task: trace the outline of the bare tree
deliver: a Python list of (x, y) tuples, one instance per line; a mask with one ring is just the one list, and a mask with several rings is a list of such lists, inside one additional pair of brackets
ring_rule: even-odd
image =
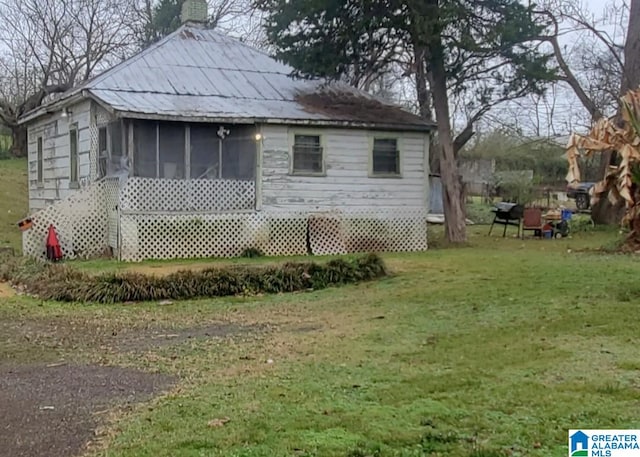
[[(589, 13), (577, 0), (548, 0), (543, 3), (544, 9), (539, 12), (541, 18), (549, 22), (551, 33), (540, 40), (550, 43), (557, 63), (560, 79), (568, 84), (591, 117), (592, 122), (621, 111), (617, 103), (621, 95), (629, 89), (636, 88), (640, 85), (640, 0), (611, 0), (600, 15)], [(560, 38), (563, 33), (562, 23), (573, 31), (582, 32), (583, 43), (579, 50), (579, 58), (572, 59), (566, 48), (561, 45)], [(613, 223), (619, 221), (621, 213), (613, 208), (606, 199), (602, 199), (598, 207), (594, 207), (592, 213), (594, 220), (601, 223)], [(612, 151), (603, 154), (600, 169), (603, 178), (615, 156)]]
[(65, 91), (76, 83), (87, 79), (104, 67), (129, 54), (132, 48), (130, 22), (134, 6), (129, 0), (0, 0), (0, 20), (3, 24), (0, 39), (4, 45), (0, 60), (0, 121), (11, 129), (13, 142), (12, 153), (17, 156), (26, 155), (26, 132), (17, 122), (24, 113), (39, 107), (48, 96)]
[(259, 49), (268, 50), (270, 46), (263, 28), (264, 13), (253, 7), (253, 0), (209, 0), (210, 22), (212, 26), (220, 31), (229, 35), (235, 37), (248, 44)]

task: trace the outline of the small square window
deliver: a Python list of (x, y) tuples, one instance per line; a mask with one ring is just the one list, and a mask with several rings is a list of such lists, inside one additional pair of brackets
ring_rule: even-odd
[(318, 174), (323, 173), (323, 149), (321, 145), (321, 137), (318, 135), (295, 135), (293, 149), (293, 166), (292, 168), (294, 173), (307, 173)]
[(372, 169), (373, 175), (394, 175), (396, 176), (400, 174), (400, 165), (398, 145), (397, 139), (382, 139), (378, 138), (374, 140), (372, 156), (373, 154), (373, 164)]

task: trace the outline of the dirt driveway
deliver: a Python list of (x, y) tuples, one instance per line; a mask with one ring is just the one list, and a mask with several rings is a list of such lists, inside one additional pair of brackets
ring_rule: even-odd
[(0, 368), (0, 409), (2, 416), (0, 423), (0, 445), (3, 455), (15, 457), (64, 457), (78, 455), (94, 435), (94, 431), (99, 423), (99, 412), (110, 408), (148, 400), (152, 395), (169, 388), (176, 380), (170, 376), (154, 374), (119, 367), (30, 365), (26, 366)]
[[(142, 354), (196, 341), (246, 334), (261, 329), (222, 322), (210, 322), (197, 327), (181, 328), (170, 328), (151, 323), (149, 327), (133, 328), (124, 324), (121, 328), (102, 325), (99, 318), (94, 322), (72, 321), (63, 318), (33, 319), (16, 316), (4, 316), (0, 314), (0, 455), (15, 457), (69, 457), (81, 455), (95, 435), (95, 431), (103, 422), (108, 412), (142, 402), (171, 389), (179, 380), (175, 377), (114, 366), (90, 365), (74, 359), (73, 354), (80, 348), (90, 354), (101, 354), (105, 352), (124, 354)], [(58, 363), (61, 357), (67, 363)]]

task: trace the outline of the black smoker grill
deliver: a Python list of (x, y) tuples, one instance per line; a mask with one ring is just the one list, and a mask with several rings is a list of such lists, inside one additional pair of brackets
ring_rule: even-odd
[(521, 221), (524, 211), (524, 206), (514, 203), (504, 202), (498, 202), (491, 211), (495, 213), (494, 218), (490, 228), (489, 235), (491, 234), (494, 224), (504, 225), (503, 237), (506, 236), (507, 225), (516, 226), (518, 229), (518, 236), (520, 236), (520, 229)]

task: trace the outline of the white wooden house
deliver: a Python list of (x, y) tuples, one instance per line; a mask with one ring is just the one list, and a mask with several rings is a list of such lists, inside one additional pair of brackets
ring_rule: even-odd
[(399, 251), (427, 249), (426, 218), (428, 203), (428, 163), (430, 126), (413, 114), (343, 84), (294, 79), (291, 68), (241, 42), (199, 25), (190, 15), (197, 7), (183, 13), (189, 20), (179, 30), (131, 58), (23, 117), (21, 122), (28, 126), (29, 200), (33, 228), (23, 233), (25, 254), (43, 256), (45, 233), (50, 223), (56, 227), (66, 257), (88, 257), (107, 253), (123, 260), (240, 255), (248, 247), (273, 255), (322, 254), (358, 251)]

